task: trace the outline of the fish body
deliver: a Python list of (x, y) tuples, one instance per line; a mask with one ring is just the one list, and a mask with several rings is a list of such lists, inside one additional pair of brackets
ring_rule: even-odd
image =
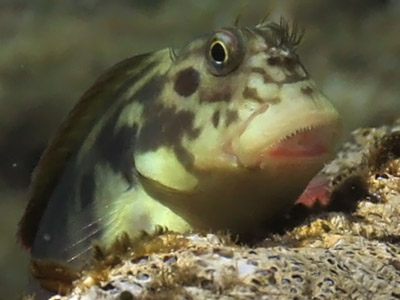
[(268, 21), (253, 28), (226, 27), (195, 39), (177, 52), (166, 49), (128, 59), (110, 69), (84, 94), (44, 153), (33, 176), (30, 201), (20, 224), (19, 235), (24, 245), (30, 249), (33, 257), (58, 259), (75, 264), (83, 263), (95, 240), (107, 246), (123, 231), (135, 236), (143, 231), (152, 232), (157, 224), (179, 232), (195, 229), (228, 230), (233, 233), (245, 235), (254, 231), (267, 221), (292, 205), (310, 180), (330, 157), (337, 139), (340, 125), (338, 113), (329, 101), (318, 89), (301, 63), (295, 50), (301, 38), (283, 22), (277, 23)]

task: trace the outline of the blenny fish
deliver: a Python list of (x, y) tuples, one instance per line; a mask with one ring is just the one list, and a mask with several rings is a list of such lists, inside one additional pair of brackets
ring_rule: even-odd
[(338, 113), (330, 102), (319, 90), (302, 64), (296, 51), (302, 36), (301, 31), (283, 21), (279, 22), (266, 21), (252, 28), (232, 26), (222, 28), (193, 40), (179, 50), (166, 49), (129, 58), (117, 64), (100, 77), (75, 106), (45, 151), (32, 177), (30, 200), (19, 227), (19, 238), (35, 258), (51, 258), (78, 265), (86, 259), (94, 240), (107, 247), (121, 233), (126, 232), (133, 237), (144, 231), (152, 233), (157, 225), (179, 232), (195, 229), (204, 230), (227, 230), (240, 236), (254, 232), (267, 221), (292, 206), (310, 180), (331, 156), (339, 134), (340, 124)]

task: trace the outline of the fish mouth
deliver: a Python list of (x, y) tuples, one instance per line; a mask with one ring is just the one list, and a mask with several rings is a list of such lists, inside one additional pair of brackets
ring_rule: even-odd
[(312, 162), (324, 161), (333, 153), (334, 143), (336, 139), (337, 132), (334, 127), (327, 125), (322, 126), (308, 127), (297, 130), (283, 138), (274, 144), (261, 150), (258, 159), (254, 160), (253, 165), (260, 167), (262, 169), (273, 164), (292, 164), (298, 161), (313, 163)]
[(234, 158), (241, 165), (248, 168), (259, 168), (263, 169), (268, 166), (288, 163), (292, 164), (299, 160), (312, 162), (313, 161), (325, 160), (331, 154), (334, 147), (334, 141), (337, 141), (338, 132), (336, 124), (323, 124), (304, 127), (293, 131), (289, 134), (285, 135), (276, 142), (253, 149), (246, 155), (236, 152), (232, 146), (232, 140), (225, 144), (224, 153)]
[(300, 129), (285, 137), (272, 146), (265, 150), (265, 155), (276, 158), (283, 157), (313, 157), (322, 155), (329, 151), (334, 135), (334, 131), (328, 126), (321, 126), (319, 127), (312, 127)]

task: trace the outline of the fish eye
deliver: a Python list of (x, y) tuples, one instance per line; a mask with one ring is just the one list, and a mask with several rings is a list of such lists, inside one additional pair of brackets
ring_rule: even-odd
[(230, 30), (226, 29), (222, 29), (222, 30), (215, 32), (209, 40), (207, 46), (206, 51), (207, 51), (206, 55), (207, 59), (208, 67), (211, 73), (216, 76), (222, 76), (227, 74), (233, 71), (239, 66), (243, 59), (244, 55), (244, 44), (242, 36), (239, 31)]

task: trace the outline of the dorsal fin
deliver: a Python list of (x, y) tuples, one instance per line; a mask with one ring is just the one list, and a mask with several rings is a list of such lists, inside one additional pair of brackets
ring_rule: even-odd
[(55, 136), (51, 139), (32, 175), (30, 190), (30, 198), (24, 214), (19, 224), (18, 237), (25, 248), (31, 249), (35, 239), (39, 226), (41, 218), (46, 208), (54, 188), (69, 158), (73, 155), (88, 133), (88, 131), (93, 125), (101, 114), (113, 104), (111, 94), (128, 81), (141, 79), (135, 71), (139, 66), (143, 66), (150, 54), (144, 54), (129, 58), (117, 64), (97, 79), (90, 89), (86, 91), (79, 101), (71, 111), (65, 121), (63, 122)]

